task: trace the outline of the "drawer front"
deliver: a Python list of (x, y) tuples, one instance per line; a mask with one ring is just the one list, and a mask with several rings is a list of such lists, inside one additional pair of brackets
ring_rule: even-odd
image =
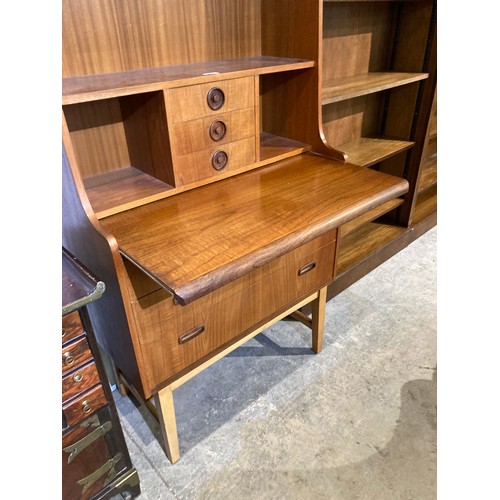
[(76, 398), (71, 400), (69, 403), (63, 405), (62, 409), (68, 425), (74, 425), (91, 415), (100, 408), (101, 408), (107, 404), (106, 397), (102, 386), (99, 383), (99, 385), (89, 390)]
[[(147, 359), (148, 375), (152, 389), (217, 349), (270, 320), (275, 315), (332, 281), (335, 240), (309, 254), (300, 248), (253, 272), (186, 306), (174, 305), (171, 297), (162, 289), (132, 303), (136, 321), (141, 332), (141, 348)], [(319, 243), (315, 241), (308, 244), (308, 249)]]
[(179, 186), (185, 185), (212, 177), (225, 172), (241, 168), (255, 163), (256, 157), (255, 139), (252, 137), (246, 139), (221, 145), (216, 145), (210, 148), (187, 155), (178, 157), (174, 159), (174, 166), (177, 184)]
[(94, 361), (77, 369), (64, 376), (62, 380), (62, 399), (63, 403), (94, 386), (100, 382), (100, 379), (96, 364)]
[(92, 354), (86, 338), (84, 337), (62, 347), (62, 373), (64, 374), (80, 366), (91, 359), (92, 359)]
[(216, 116), (206, 117), (200, 119), (174, 124), (171, 136), (171, 143), (174, 156), (181, 155), (188, 155), (215, 146), (221, 147), (228, 143), (251, 137), (255, 140), (256, 132), (256, 123), (255, 108), (254, 107), (227, 113), (222, 113)]
[(168, 90), (168, 108), (167, 112), (172, 123), (188, 121), (207, 116), (214, 116), (218, 114), (255, 106), (255, 81), (253, 77), (240, 78), (181, 87)]
[(67, 315), (63, 316), (62, 321), (62, 343), (65, 343), (71, 340), (84, 333), (84, 329), (78, 311), (75, 311)]

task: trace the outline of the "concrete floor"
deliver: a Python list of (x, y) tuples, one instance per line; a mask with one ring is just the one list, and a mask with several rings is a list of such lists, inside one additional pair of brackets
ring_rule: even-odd
[(327, 304), (324, 346), (323, 352), (316, 356), (310, 349), (310, 336), (305, 326), (292, 320), (278, 323), (196, 377), (174, 392), (181, 458), (176, 465), (169, 464), (159, 443), (159, 427), (145, 409), (114, 392), (127, 443), (141, 482), (140, 500), (159, 499), (315, 499), (353, 500), (362, 499), (436, 499), (436, 260), (437, 232), (434, 228)]

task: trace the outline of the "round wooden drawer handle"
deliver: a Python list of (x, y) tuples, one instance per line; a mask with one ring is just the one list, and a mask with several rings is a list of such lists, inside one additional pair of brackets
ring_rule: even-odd
[(217, 121), (212, 122), (209, 128), (209, 133), (210, 137), (213, 141), (217, 142), (223, 139), (226, 134), (226, 126), (224, 122), (219, 120), (215, 120)]
[(65, 352), (63, 356), (64, 364), (67, 366), (69, 366), (73, 364), (75, 360), (75, 359), (71, 353), (72, 352)]
[(212, 165), (215, 170), (219, 171), (223, 169), (226, 165), (228, 160), (228, 156), (226, 152), (222, 150), (218, 150), (213, 154), (212, 159)]
[(224, 92), (219, 88), (215, 87), (210, 89), (207, 95), (207, 102), (209, 107), (214, 111), (220, 109), (224, 105), (225, 99)]

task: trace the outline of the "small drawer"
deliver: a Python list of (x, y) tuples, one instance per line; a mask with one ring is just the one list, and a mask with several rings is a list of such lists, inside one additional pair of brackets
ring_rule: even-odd
[(64, 374), (80, 366), (91, 359), (92, 359), (92, 354), (86, 338), (84, 337), (62, 347), (62, 373)]
[(174, 157), (191, 154), (215, 146), (222, 147), (222, 145), (239, 140), (251, 137), (255, 138), (257, 133), (255, 108), (253, 107), (226, 113), (222, 113), (216, 117), (212, 116), (175, 124), (172, 129), (171, 140), (171, 145)]
[(187, 155), (177, 157), (174, 161), (174, 166), (176, 173), (177, 186), (180, 186), (189, 184), (216, 176), (222, 173), (252, 165), (256, 160), (256, 145), (254, 136), (242, 140), (220, 145), (215, 145), (210, 148)]
[(141, 348), (150, 369), (152, 388), (160, 384), (182, 370), (199, 361), (209, 354), (270, 320), (275, 316), (332, 281), (336, 241), (334, 231), (301, 246), (185, 306), (175, 305), (171, 296), (162, 289), (132, 303), (141, 336)]
[(211, 82), (207, 83), (175, 88), (167, 91), (168, 114), (172, 123), (177, 123), (220, 114), (255, 106), (255, 77), (244, 77), (235, 79)]
[(78, 310), (71, 313), (66, 315), (62, 319), (62, 342), (63, 344), (71, 340), (84, 333), (84, 329), (80, 317)]
[(65, 404), (63, 404), (62, 409), (68, 425), (74, 425), (86, 418), (107, 404), (106, 396), (103, 388), (101, 384), (89, 390), (76, 398)]
[(62, 380), (62, 402), (64, 403), (70, 399), (87, 390), (100, 382), (100, 379), (96, 364), (93, 361), (65, 375)]

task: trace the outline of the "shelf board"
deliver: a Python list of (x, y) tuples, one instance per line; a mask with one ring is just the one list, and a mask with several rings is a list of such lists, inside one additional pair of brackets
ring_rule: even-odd
[(416, 82), (428, 78), (428, 73), (385, 72), (384, 72), (375, 72), (351, 76), (323, 82), (322, 100), (322, 104), (325, 105), (381, 91)]
[(260, 134), (260, 161), (263, 162), (280, 160), (292, 156), (302, 153), (311, 149), (309, 145), (301, 142), (263, 132)]
[(369, 222), (353, 231), (346, 236), (341, 238), (337, 264), (337, 277), (346, 272), (352, 267), (402, 235), (406, 230), (406, 228), (392, 225), (373, 222)]
[(437, 153), (431, 156), (423, 163), (419, 181), (418, 190), (419, 194), (437, 184)]
[(255, 56), (234, 59), (169, 66), (103, 74), (87, 75), (78, 77), (64, 78), (62, 82), (62, 101), (64, 105), (160, 90), (174, 87), (247, 76), (253, 76), (314, 67), (314, 60), (297, 59), (268, 56)]
[(399, 198), (395, 198), (386, 202), (382, 205), (373, 209), (361, 216), (341, 226), (341, 233), (342, 237), (346, 236), (350, 233), (354, 231), (365, 224), (371, 222), (381, 216), (385, 214), (403, 204), (404, 200)]
[(165, 192), (173, 189), (173, 187), (133, 167), (128, 167), (114, 171), (94, 176), (84, 179), (84, 183), (90, 203), (98, 218), (129, 208), (131, 208), (137, 205), (137, 200), (146, 200), (153, 201), (164, 196)]
[(347, 162), (361, 166), (368, 167), (408, 149), (414, 147), (414, 142), (401, 140), (382, 136), (376, 137), (363, 137), (347, 143), (336, 146), (334, 148), (347, 155)]

